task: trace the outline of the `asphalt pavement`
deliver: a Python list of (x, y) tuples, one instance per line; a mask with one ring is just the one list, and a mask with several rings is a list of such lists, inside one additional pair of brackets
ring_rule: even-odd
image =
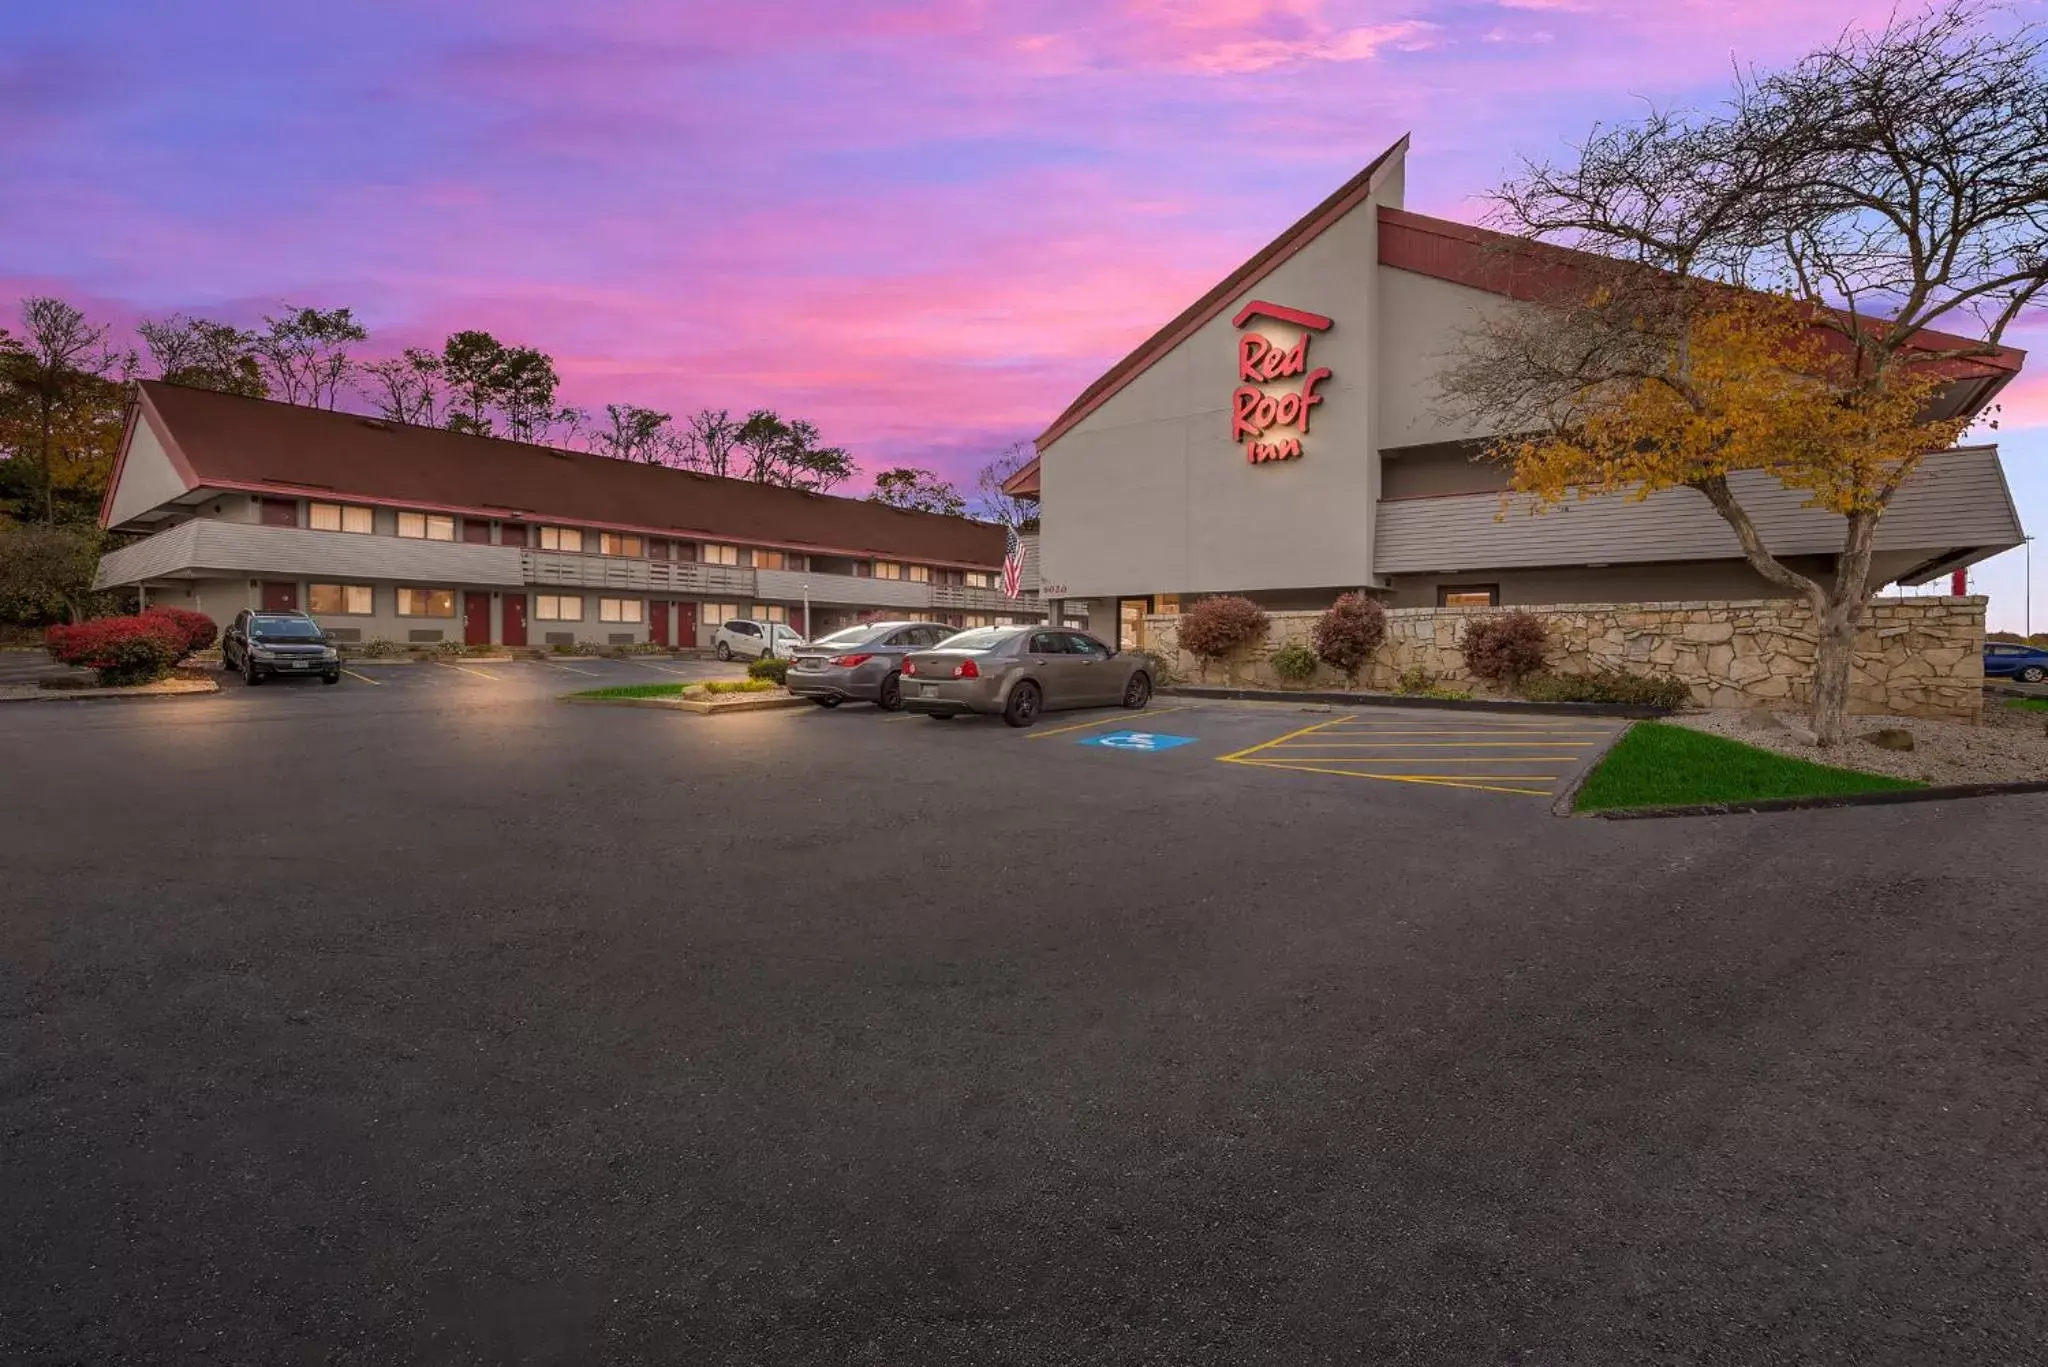
[(0, 707), (0, 1362), (17, 1363), (1315, 1364), (2038, 1363), (2048, 1338), (2048, 944), (2041, 797), (1644, 823), (1556, 819), (1540, 797), (1224, 760), (1324, 719), (1282, 707), (1056, 715), (1031, 732), (838, 708), (716, 717), (559, 705), (553, 692), (660, 672), (614, 660), (583, 676), (548, 665), (399, 667), (330, 688), (292, 683), (191, 700)]

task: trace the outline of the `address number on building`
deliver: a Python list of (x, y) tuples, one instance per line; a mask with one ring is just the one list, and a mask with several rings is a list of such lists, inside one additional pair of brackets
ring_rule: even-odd
[(1063, 596), (1068, 592), (1065, 584), (1041, 582), (1041, 596)]

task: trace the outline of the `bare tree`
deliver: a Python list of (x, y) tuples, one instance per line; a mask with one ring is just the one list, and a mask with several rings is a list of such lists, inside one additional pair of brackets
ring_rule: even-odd
[(0, 333), (0, 449), (23, 462), (31, 474), (29, 493), (45, 526), (57, 522), (57, 492), (99, 479), (102, 484), (118, 439), (123, 408), (121, 386), (133, 371), (135, 357), (107, 346), (108, 327), (89, 323), (80, 310), (59, 298), (42, 296), (26, 298), (21, 306), (22, 336), (17, 340)]
[(355, 320), (351, 309), (345, 307), (329, 310), (289, 306), (280, 317), (265, 316), (266, 329), (253, 340), (272, 392), (287, 403), (333, 409), (357, 368), (348, 348), (367, 339), (367, 331)]
[(606, 404), (604, 424), (590, 429), (590, 442), (593, 450), (609, 457), (642, 463), (665, 465), (678, 463), (679, 440), (672, 428), (672, 415), (636, 405)]
[(733, 420), (728, 410), (705, 408), (688, 416), (679, 439), (678, 461), (684, 468), (719, 477), (732, 477), (741, 424)]
[(1020, 527), (1037, 519), (1038, 513), (1036, 503), (1005, 493), (1003, 485), (1038, 457), (1033, 443), (1020, 441), (1012, 444), (977, 470), (973, 494), (968, 504), (969, 515), (985, 521)]
[(175, 313), (161, 320), (144, 320), (136, 327), (160, 379), (172, 383), (259, 398), (266, 397), (268, 390), (253, 334), (228, 324)]
[[(1929, 372), (1969, 386), (1991, 377), (2007, 330), (2048, 283), (2048, 78), (2040, 29), (1995, 32), (1974, 0), (1954, 0), (1871, 32), (1854, 29), (1785, 71), (1740, 73), (1728, 105), (1708, 114), (1656, 113), (1635, 126), (1597, 129), (1567, 164), (1533, 163), (1497, 196), (1498, 220), (1513, 232), (1595, 252), (1635, 269), (1537, 253), (1506, 263), (1534, 312), (1499, 311), (1466, 340), (1466, 356), (1444, 374), (1445, 395), (1505, 432), (1546, 432), (1598, 458), (1588, 419), (1622, 387), (1651, 383), (1682, 394), (1689, 338), (1743, 286), (1795, 299), (1807, 324), (1828, 336), (1837, 360), (1804, 380), (1827, 384), (1839, 409), (1883, 414)], [(1696, 489), (1731, 528), (1745, 558), (1761, 577), (1808, 602), (1820, 633), (1812, 697), (1815, 731), (1825, 745), (1843, 739), (1855, 634), (1865, 615), (1877, 527), (1913, 464), (1874, 440), (1862, 456), (1844, 455), (1827, 475), (1817, 462), (1752, 451), (1745, 466), (1704, 458), (1690, 471), (1665, 463), (1671, 485)], [(1799, 572), (1773, 552), (1727, 478), (1731, 468), (1761, 469), (1843, 515), (1843, 544), (1830, 577)], [(1641, 452), (1615, 449), (1585, 465), (1591, 486)], [(1784, 432), (1786, 453), (1803, 440)]]
[(401, 355), (365, 364), (360, 367), (359, 391), (375, 406), (382, 417), (389, 421), (424, 426), (438, 425), (443, 389), (442, 358), (421, 348), (407, 348)]

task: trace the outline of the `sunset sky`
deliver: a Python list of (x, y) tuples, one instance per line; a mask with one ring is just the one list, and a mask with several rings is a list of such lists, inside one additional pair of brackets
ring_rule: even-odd
[[(1732, 62), (1782, 63), (1890, 4), (1819, 0), (948, 0), (911, 5), (835, 0), (360, 0), (317, 8), (258, 0), (70, 0), (0, 7), (0, 299), (55, 291), (114, 323), (181, 309), (248, 324), (282, 303), (355, 307), (381, 353), (475, 326), (555, 355), (571, 403), (642, 402), (670, 411), (766, 406), (812, 420), (866, 464), (923, 463), (959, 477), (1004, 444), (1034, 435), (1090, 379), (1402, 133), (1413, 131), (1408, 207), (1467, 219), (1520, 155), (1552, 155), (1598, 120), (1632, 119), (1647, 103), (1707, 103), (1726, 90)], [(2048, 525), (2048, 316), (2011, 340), (2041, 358), (2009, 395), (2000, 440), (2028, 523)], [(1993, 625), (2020, 626), (2018, 552), (1984, 568), (1973, 586), (1994, 593)]]

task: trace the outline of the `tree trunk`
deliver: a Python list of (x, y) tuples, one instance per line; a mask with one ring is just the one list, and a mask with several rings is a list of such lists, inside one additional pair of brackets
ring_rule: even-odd
[(1860, 598), (1846, 602), (1831, 602), (1826, 612), (1816, 616), (1817, 640), (1810, 709), (1810, 722), (1819, 747), (1833, 747), (1847, 740), (1847, 712), (1857, 630), (1863, 604)]

